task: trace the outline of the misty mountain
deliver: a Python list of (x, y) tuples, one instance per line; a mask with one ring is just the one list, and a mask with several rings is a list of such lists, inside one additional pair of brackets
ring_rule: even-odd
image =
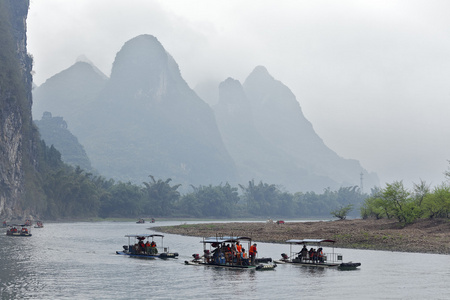
[(260, 66), (255, 68), (242, 85), (237, 81), (228, 79), (219, 85), (219, 103), (213, 107), (215, 111), (219, 126), (228, 150), (237, 164), (240, 173), (244, 176), (271, 182), (283, 185), (290, 190), (311, 190), (320, 191), (327, 187), (336, 188), (342, 186), (359, 185), (360, 173), (364, 173), (364, 182), (370, 187), (378, 184), (377, 174), (370, 174), (362, 168), (358, 161), (354, 160), (341, 158), (324, 144), (322, 140), (315, 132), (312, 125), (304, 116), (295, 95), (282, 83), (274, 79), (264, 67)]
[(74, 134), (85, 148), (94, 168), (104, 176), (118, 180), (139, 183), (148, 179), (148, 175), (164, 178), (172, 178), (175, 183), (183, 183), (185, 188), (190, 184), (245, 183), (253, 179), (284, 186), (290, 191), (312, 191), (321, 192), (328, 187), (336, 189), (342, 186), (359, 185), (360, 176), (363, 172), (365, 185), (371, 187), (378, 184), (377, 174), (370, 174), (355, 160), (343, 158), (327, 147), (304, 116), (295, 95), (282, 83), (274, 79), (263, 66), (256, 67), (243, 84), (230, 78), (214, 88), (212, 82), (195, 87), (208, 103), (205, 103), (187, 84), (182, 77), (177, 64), (155, 37), (148, 35), (141, 35), (126, 42), (115, 57), (110, 78), (103, 75), (90, 63), (80, 62), (52, 77), (34, 91), (35, 114), (45, 110), (65, 118)]
[(292, 191), (309, 190), (321, 190), (324, 186), (337, 185), (333, 181), (325, 177), (320, 177), (314, 174), (310, 174), (306, 169), (295, 163), (295, 159), (286, 152), (260, 133), (253, 120), (253, 110), (252, 105), (239, 81), (229, 78), (219, 85), (219, 103), (213, 107), (216, 115), (217, 122), (226, 146), (230, 154), (235, 161), (240, 175), (241, 180), (245, 181), (250, 179), (282, 185)]
[(53, 76), (40, 86), (34, 89), (33, 94), (33, 119), (38, 120), (42, 117), (44, 112), (48, 111), (53, 115), (63, 117), (70, 127), (74, 135), (78, 137), (87, 134), (82, 129), (87, 130), (82, 124), (86, 123), (86, 118), (92, 117), (91, 112), (92, 106), (99, 94), (103, 89), (108, 79), (101, 71), (92, 64), (84, 61), (79, 61), (67, 69)]
[(61, 160), (74, 167), (78, 166), (84, 170), (91, 172), (92, 170), (91, 164), (83, 146), (79, 143), (77, 138), (69, 131), (67, 124), (62, 117), (53, 117), (51, 113), (45, 112), (40, 120), (36, 120), (34, 121), (38, 128), (42, 139), (43, 139), (48, 146), (53, 145), (61, 154)]
[[(164, 178), (172, 178), (174, 182), (194, 185), (210, 183), (215, 184), (227, 181), (234, 181), (236, 174), (234, 163), (224, 146), (211, 108), (190, 88), (181, 76), (178, 66), (155, 37), (148, 35), (141, 35), (125, 43), (116, 56), (110, 78), (103, 83), (91, 70), (86, 72), (97, 80), (87, 89), (82, 87), (87, 83), (74, 83), (69, 78), (82, 78), (85, 71), (74, 66), (54, 76), (35, 91), (35, 101), (48, 111), (66, 117), (73, 132), (84, 146), (93, 165), (102, 175), (119, 180), (140, 183), (148, 180), (148, 175)], [(66, 97), (58, 91), (70, 90)], [(64, 109), (68, 117), (60, 112)], [(63, 109), (61, 103), (66, 104)]]

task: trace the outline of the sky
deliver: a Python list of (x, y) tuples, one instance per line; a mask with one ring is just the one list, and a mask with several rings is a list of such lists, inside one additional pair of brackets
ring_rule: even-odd
[(381, 186), (400, 180), (409, 188), (422, 180), (434, 187), (446, 181), (444, 172), (449, 170), (450, 150), (450, 20), (450, 0), (373, 0), (369, 1), (349, 0), (238, 0), (217, 1), (213, 0), (132, 0), (128, 1), (110, 0), (31, 0), (27, 23), (28, 51), (34, 58), (34, 83), (40, 85), (47, 79), (74, 64), (79, 56), (84, 55), (109, 77), (116, 54), (125, 42), (141, 34), (153, 34), (178, 63), (182, 75), (191, 88), (205, 81), (222, 81), (231, 77), (243, 83), (252, 70), (259, 65), (265, 66), (273, 77), (288, 86), (295, 95), (305, 116), (328, 147), (342, 157), (358, 160), (366, 170), (378, 174)]

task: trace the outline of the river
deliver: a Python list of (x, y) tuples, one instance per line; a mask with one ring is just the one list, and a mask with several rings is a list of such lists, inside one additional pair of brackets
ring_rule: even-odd
[[(200, 266), (184, 265), (184, 261), (192, 259), (191, 254), (202, 252), (201, 238), (165, 234), (164, 245), (169, 247), (171, 252), (178, 252), (180, 256), (174, 260), (152, 260), (132, 258), (114, 254), (127, 243), (126, 234), (156, 233), (148, 228), (152, 226), (176, 225), (193, 222), (165, 221), (152, 224), (137, 224), (133, 222), (100, 222), (46, 223), (44, 228), (32, 230), (33, 237), (10, 237), (5, 235), (6, 230), (0, 231), (0, 294), (3, 299), (283, 299), (447, 299), (450, 292), (450, 256), (446, 255), (343, 249), (334, 250), (344, 255), (344, 261), (362, 262), (360, 269), (352, 271), (340, 271), (336, 269), (312, 268), (285, 264), (279, 266), (273, 271), (233, 270)], [(280, 244), (258, 243), (258, 255), (279, 259), (282, 252), (289, 252), (289, 245)], [(294, 236), (291, 238), (315, 238)]]

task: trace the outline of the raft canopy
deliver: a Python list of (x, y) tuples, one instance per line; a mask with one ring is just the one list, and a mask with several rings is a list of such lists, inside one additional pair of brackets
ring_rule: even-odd
[(305, 239), (301, 240), (297, 239), (290, 239), (292, 240), (287, 240), (286, 243), (295, 244), (312, 244), (329, 243), (335, 243), (336, 241), (328, 239)]
[(226, 236), (224, 237), (212, 237), (204, 238), (204, 240), (200, 242), (203, 243), (228, 243), (240, 241), (251, 241), (251, 238), (247, 237), (238, 237)]
[(153, 237), (164, 237), (164, 235), (158, 234), (131, 234), (129, 235), (125, 235), (125, 237), (133, 237), (137, 238), (142, 237), (146, 238)]

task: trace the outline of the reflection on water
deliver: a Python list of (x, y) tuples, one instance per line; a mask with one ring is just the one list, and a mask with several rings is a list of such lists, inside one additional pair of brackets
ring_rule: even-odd
[(304, 274), (309, 277), (319, 277), (319, 278), (323, 276), (325, 271), (327, 270), (326, 268), (308, 267), (301, 267), (302, 272), (307, 274)]
[[(127, 241), (125, 234), (150, 233), (149, 226), (178, 225), (182, 222), (161, 222), (154, 224), (137, 224), (133, 222), (101, 222), (97, 223), (78, 223), (46, 224), (45, 228), (33, 230), (33, 237), (7, 237), (4, 231), (0, 231), (0, 293), (2, 299), (126, 299), (130, 298), (189, 299), (226, 299), (230, 298), (251, 299), (269, 298), (288, 299), (298, 297), (309, 299), (378, 299), (383, 298), (434, 299), (445, 298), (448, 293), (446, 278), (450, 276), (448, 255), (435, 255), (339, 249), (344, 255), (344, 261), (358, 261), (362, 263), (361, 269), (356, 271), (339, 271), (335, 269), (306, 267), (284, 264), (280, 265), (273, 271), (239, 270), (199, 266), (185, 266), (183, 262), (192, 258), (192, 254), (203, 250), (199, 238), (166, 234), (164, 242), (171, 250), (180, 254), (179, 259), (171, 260), (154, 260), (136, 259), (115, 254)], [(289, 249), (289, 245), (258, 243), (258, 250), (261, 256), (277, 259)]]

